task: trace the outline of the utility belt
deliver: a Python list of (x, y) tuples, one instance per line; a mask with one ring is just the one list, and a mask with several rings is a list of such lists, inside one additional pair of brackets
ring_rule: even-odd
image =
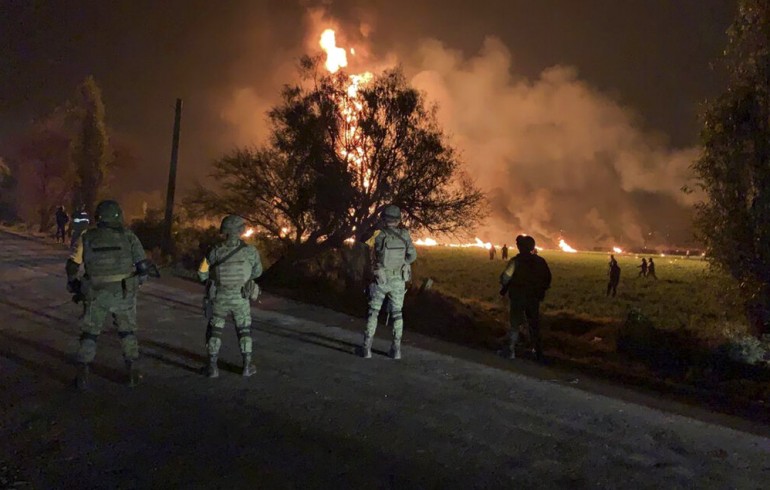
[(374, 276), (376, 284), (384, 284), (392, 280), (399, 280), (407, 282), (411, 280), (411, 266), (408, 264), (404, 264), (398, 268), (379, 268), (374, 271)]
[(89, 294), (94, 290), (105, 289), (113, 285), (120, 285), (123, 297), (126, 298), (133, 294), (135, 294), (138, 286), (135, 274), (131, 273), (97, 276), (84, 276), (82, 284), (82, 292), (86, 299), (91, 299), (93, 295)]
[(249, 280), (244, 285), (239, 288), (236, 286), (217, 286), (215, 282), (211, 281), (207, 282), (206, 287), (206, 292), (203, 301), (203, 312), (205, 317), (209, 319), (213, 316), (213, 303), (218, 294), (228, 295), (231, 294), (235, 295), (239, 293), (242, 298), (252, 301), (256, 301), (260, 293), (260, 288), (253, 280)]

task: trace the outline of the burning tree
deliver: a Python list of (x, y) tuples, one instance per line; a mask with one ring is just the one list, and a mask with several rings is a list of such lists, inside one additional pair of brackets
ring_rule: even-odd
[(269, 112), (272, 132), (269, 144), (261, 148), (239, 148), (216, 161), (211, 176), (218, 188), (198, 187), (186, 202), (195, 211), (211, 214), (238, 213), (255, 225), (282, 239), (300, 256), (307, 256), (329, 248), (339, 247), (348, 238), (364, 242), (373, 232), (382, 208), (391, 202), (401, 207), (406, 225), (433, 233), (452, 233), (472, 225), (482, 217), (484, 196), (462, 170), (457, 153), (448, 143), (436, 121), (435, 108), (427, 108), (422, 94), (408, 85), (400, 69), (388, 70), (380, 74), (347, 75), (338, 67), (321, 72), (320, 59), (303, 58), (301, 65), (302, 83), (284, 88), (281, 102)]
[(737, 17), (728, 32), (729, 39), (723, 60), (729, 79), (728, 89), (709, 104), (704, 115), (704, 127), (702, 132), (703, 154), (693, 167), (708, 199), (698, 207), (697, 228), (712, 263), (726, 270), (739, 281), (746, 298), (755, 334), (767, 333), (770, 319), (770, 0), (741, 0)]

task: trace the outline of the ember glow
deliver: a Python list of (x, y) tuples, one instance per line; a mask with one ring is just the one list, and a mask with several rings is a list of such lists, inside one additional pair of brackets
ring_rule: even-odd
[[(338, 155), (348, 164), (348, 169), (354, 173), (360, 187), (368, 190), (371, 184), (371, 169), (368, 168), (366, 154), (367, 141), (360, 128), (359, 123), (360, 114), (363, 109), (363, 101), (359, 93), (360, 88), (369, 82), (373, 77), (371, 72), (349, 75), (349, 83), (346, 89), (346, 96), (341, 96), (337, 102), (338, 108), (345, 125), (342, 138), (337, 149)], [(331, 73), (335, 73), (341, 68), (348, 65), (345, 49), (336, 46), (335, 30), (326, 29), (321, 36), (319, 44), (326, 53), (327, 57), (325, 65), (327, 70)], [(356, 53), (351, 47), (351, 54)]]
[(245, 231), (241, 236), (243, 238), (248, 238), (254, 235), (255, 231), (254, 228), (248, 227)]
[(570, 253), (575, 253), (578, 251), (566, 243), (563, 239), (560, 239), (558, 246), (562, 251)]
[(621, 248), (617, 247), (613, 247), (613, 252), (616, 253), (620, 254), (624, 252), (623, 251)]

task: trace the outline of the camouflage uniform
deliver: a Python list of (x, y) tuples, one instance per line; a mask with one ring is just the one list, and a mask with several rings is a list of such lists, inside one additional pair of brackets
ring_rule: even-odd
[(542, 359), (542, 345), (539, 326), (539, 307), (551, 282), (551, 272), (545, 260), (534, 253), (535, 247), (535, 242), (533, 238), (525, 236), (518, 236), (517, 243), (520, 253), (510, 260), (500, 277), (500, 282), (507, 290), (510, 303), (510, 322), (511, 326), (508, 356), (515, 359), (515, 345), (517, 341), (520, 326), (527, 322), (531, 341), (538, 359)]
[(239, 236), (243, 233), (244, 225), (242, 218), (235, 216), (228, 216), (223, 222), (222, 229), (227, 235), (227, 239), (213, 248), (202, 261), (198, 271), (200, 280), (208, 283), (207, 296), (212, 305), (207, 334), (207, 349), (209, 356), (208, 377), (218, 377), (217, 359), (221, 344), (221, 338), (227, 317), (232, 314), (234, 320), (240, 348), (244, 361), (243, 376), (249, 376), (254, 373), (255, 368), (251, 363), (252, 348), (251, 327), (251, 311), (250, 298), (254, 298), (258, 290), (254, 280), (262, 275), (262, 266), (260, 256), (256, 248), (241, 241)]
[[(85, 309), (81, 322), (80, 346), (76, 356), (79, 364), (78, 386), (82, 388), (86, 385), (89, 365), (94, 359), (96, 352), (96, 343), (106, 318), (110, 314), (119, 335), (124, 358), (129, 371), (131, 384), (136, 383), (138, 374), (134, 371), (134, 362), (139, 358), (139, 348), (136, 336), (136, 296), (146, 261), (142, 245), (136, 234), (122, 227), (122, 212), (115, 201), (103, 201), (97, 208), (97, 227), (85, 231), (80, 235), (75, 248), (67, 263), (68, 288), (72, 292), (78, 290), (84, 297)], [(81, 263), (85, 270), (82, 282), (78, 283), (77, 275)]]
[(411, 279), (411, 265), (418, 257), (408, 230), (398, 227), (400, 219), (400, 210), (394, 206), (387, 206), (383, 214), (386, 224), (367, 242), (374, 248), (374, 271), (375, 281), (369, 285), (369, 306), (367, 322), (362, 349), (362, 356), (370, 359), (372, 342), (377, 326), (379, 313), (386, 296), (389, 300), (389, 310), (393, 325), (393, 339), (389, 355), (395, 359), (401, 359), (400, 345), (403, 332), (403, 320), (402, 311), (407, 282)]

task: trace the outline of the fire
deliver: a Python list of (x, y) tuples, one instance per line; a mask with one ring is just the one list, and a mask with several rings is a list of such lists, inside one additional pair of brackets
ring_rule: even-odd
[(623, 250), (621, 248), (617, 247), (613, 247), (613, 252), (619, 254), (623, 253)]
[(322, 34), (320, 40), (320, 45), (327, 55), (325, 66), (330, 73), (336, 73), (339, 69), (347, 66), (347, 59), (345, 49), (336, 46), (336, 35), (334, 30), (330, 29), (326, 29)]
[[(360, 186), (365, 189), (370, 189), (372, 173), (366, 164), (366, 139), (361, 130), (358, 123), (360, 115), (364, 107), (362, 99), (359, 94), (360, 88), (372, 80), (373, 75), (368, 72), (349, 76), (349, 84), (346, 88), (346, 97), (342, 97), (337, 101), (338, 109), (346, 124), (342, 139), (337, 150), (338, 154), (347, 164), (349, 169), (356, 174)], [(326, 53), (327, 57), (325, 65), (327, 70), (331, 73), (335, 73), (348, 64), (345, 50), (336, 45), (335, 31), (331, 29), (326, 29), (321, 36), (319, 44)], [(356, 53), (351, 47), (351, 54)]]
[(255, 232), (254, 228), (249, 227), (249, 228), (245, 230), (246, 231), (242, 234), (242, 238), (248, 238), (252, 236)]
[(438, 242), (434, 239), (430, 238), (426, 238), (424, 239), (419, 239), (415, 241), (415, 245), (420, 246), (437, 246)]
[(575, 253), (578, 251), (566, 243), (563, 239), (560, 239), (558, 246), (562, 251), (570, 253)]

